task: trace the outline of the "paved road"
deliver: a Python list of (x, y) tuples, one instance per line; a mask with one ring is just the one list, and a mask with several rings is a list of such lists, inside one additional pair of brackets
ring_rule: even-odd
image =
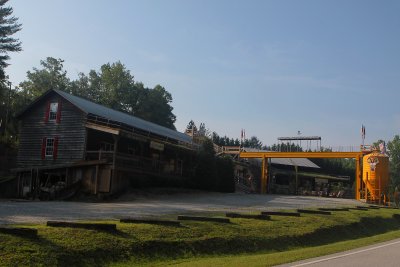
[(149, 217), (159, 215), (205, 212), (243, 212), (267, 210), (318, 207), (349, 206), (360, 205), (358, 201), (346, 199), (312, 197), (298, 196), (264, 195), (237, 193), (228, 194), (216, 193), (192, 192), (188, 193), (183, 193), (167, 195), (154, 195), (147, 197), (132, 195), (121, 199), (117, 201), (96, 203), (82, 202), (38, 201), (22, 202), (7, 200), (0, 200), (0, 224), (17, 223), (36, 223), (44, 222), (48, 220), (68, 220), (91, 219), (115, 219), (128, 216), (137, 217)]
[(400, 266), (400, 259), (399, 255), (400, 249), (400, 239), (396, 239), (394, 240), (369, 246), (361, 248), (343, 252), (325, 256), (306, 260), (285, 265), (281, 265), (281, 267), (285, 266), (290, 267), (338, 267), (377, 267), (375, 266), (395, 267)]

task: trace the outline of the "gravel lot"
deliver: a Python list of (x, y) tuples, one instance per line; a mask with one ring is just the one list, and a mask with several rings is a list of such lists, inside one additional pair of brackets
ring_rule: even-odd
[(318, 207), (351, 206), (360, 205), (359, 201), (347, 199), (329, 198), (301, 196), (265, 195), (237, 193), (228, 194), (216, 193), (191, 192), (189, 193), (178, 193), (167, 195), (163, 195), (137, 196), (132, 194), (110, 202), (72, 202), (50, 201), (30, 201), (0, 200), (0, 224), (19, 223), (42, 223), (48, 220), (71, 220), (94, 219), (116, 219), (124, 217), (150, 217), (162, 215), (168, 215), (202, 213), (226, 212), (230, 211), (243, 212)]

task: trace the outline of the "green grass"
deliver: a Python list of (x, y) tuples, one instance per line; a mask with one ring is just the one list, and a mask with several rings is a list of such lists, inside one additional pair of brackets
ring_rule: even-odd
[(244, 219), (231, 219), (231, 224), (183, 221), (181, 227), (140, 224), (126, 224), (116, 222), (118, 231), (109, 233), (91, 230), (47, 227), (43, 225), (30, 225), (38, 230), (38, 238), (24, 238), (0, 233), (0, 266), (110, 266), (155, 265), (178, 264), (196, 266), (218, 265), (223, 266), (257, 266), (262, 262), (263, 266), (281, 263), (282, 258), (293, 260), (316, 256), (379, 241), (400, 237), (400, 222), (392, 218), (393, 213), (400, 214), (400, 210), (380, 209), (379, 210), (359, 211), (358, 210), (334, 212), (330, 215), (302, 215), (302, 217), (283, 217), (273, 216), (271, 221)]
[[(219, 257), (211, 257), (195, 258), (151, 263), (151, 266), (178, 266), (182, 267), (187, 266), (225, 266), (246, 267), (251, 266), (255, 267), (262, 266), (271, 266), (325, 255), (339, 252), (390, 240), (396, 238), (400, 238), (400, 230), (399, 230), (373, 236), (354, 240), (338, 242), (336, 243), (314, 247), (309, 247), (279, 252), (248, 255), (243, 255), (235, 256), (235, 255)], [(114, 265), (116, 266), (128, 266), (128, 262), (124, 264)]]

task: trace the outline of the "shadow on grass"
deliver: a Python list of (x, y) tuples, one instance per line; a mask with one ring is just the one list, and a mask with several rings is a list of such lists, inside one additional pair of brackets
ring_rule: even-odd
[(213, 255), (247, 253), (265, 251), (285, 251), (294, 247), (315, 246), (319, 246), (337, 242), (372, 236), (399, 229), (400, 221), (393, 218), (372, 217), (363, 217), (359, 222), (346, 225), (342, 225), (326, 228), (321, 228), (311, 233), (303, 235), (282, 236), (278, 238), (263, 238), (262, 236), (255, 238), (246, 238), (234, 237), (230, 239), (217, 237), (200, 240), (165, 241), (161, 240), (153, 240), (138, 244), (134, 244), (133, 250), (138, 257), (144, 257), (150, 259), (155, 256), (159, 258), (175, 258), (196, 255)]
[(291, 235), (281, 236), (277, 238), (270, 238), (261, 236), (249, 238), (245, 236), (219, 237), (208, 238), (193, 240), (188, 239), (168, 240), (150, 240), (142, 241), (138, 239), (134, 240), (134, 234), (121, 231), (108, 232), (107, 236), (104, 237), (105, 242), (113, 242), (117, 244), (121, 242), (126, 242), (124, 246), (119, 245), (110, 245), (105, 246), (89, 244), (79, 248), (68, 248), (45, 238), (41, 236), (28, 240), (38, 246), (43, 254), (41, 258), (35, 259), (35, 263), (43, 263), (43, 257), (48, 257), (49, 266), (105, 266), (112, 262), (131, 258), (131, 257), (144, 260), (184, 258), (192, 256), (219, 255), (225, 254), (232, 255), (240, 253), (284, 251), (297, 247), (308, 247), (319, 246), (337, 242), (372, 236), (395, 230), (399, 230), (400, 222), (398, 218), (366, 217), (362, 217), (359, 222), (345, 225), (341, 225), (330, 227), (320, 228), (311, 233), (303, 235)]
[[(104, 266), (111, 262), (123, 260), (128, 258), (126, 252), (117, 246), (112, 247), (112, 246), (105, 248), (88, 245), (86, 248), (76, 249), (69, 248), (58, 244), (52, 241), (42, 237), (38, 237), (30, 240), (41, 248), (42, 252), (40, 257), (46, 259), (34, 259), (38, 266), (46, 262), (45, 266), (63, 266), (67, 267), (74, 266), (80, 267), (87, 266)], [(109, 232), (109, 234), (125, 237), (127, 234), (117, 231)], [(36, 264), (29, 264), (32, 266), (36, 266)]]

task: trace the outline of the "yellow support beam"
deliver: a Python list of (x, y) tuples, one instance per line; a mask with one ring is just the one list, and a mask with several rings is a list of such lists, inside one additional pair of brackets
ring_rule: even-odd
[(362, 168), (360, 164), (361, 164), (361, 157), (356, 157), (356, 172), (355, 179), (356, 183), (355, 190), (355, 196), (356, 200), (360, 200), (361, 198), (361, 194), (360, 189), (361, 191), (361, 174)]
[[(359, 152), (240, 152), (240, 158), (261, 158), (262, 160), (261, 188), (261, 193), (266, 193), (267, 189), (267, 177), (268, 171), (266, 163), (269, 158), (356, 158), (356, 171), (355, 178), (356, 182), (355, 191), (356, 189), (355, 196), (357, 200), (361, 199), (360, 191), (362, 190), (362, 168), (361, 164), (363, 155), (367, 153), (361, 151)], [(297, 185), (297, 178), (296, 180), (296, 187)]]
[(358, 158), (363, 156), (363, 152), (359, 151), (361, 152), (240, 152), (240, 157), (243, 158)]

